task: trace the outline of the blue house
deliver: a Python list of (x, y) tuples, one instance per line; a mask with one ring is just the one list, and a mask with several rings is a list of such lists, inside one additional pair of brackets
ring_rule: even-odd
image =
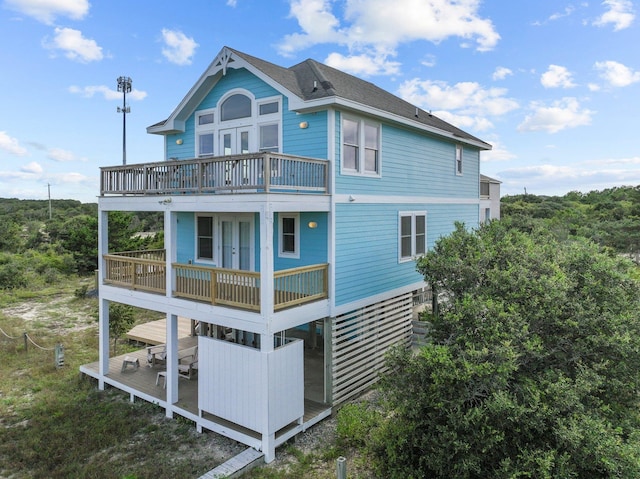
[[(100, 362), (81, 369), (98, 379), (100, 388), (110, 385), (162, 406), (169, 417), (180, 415), (194, 421), (198, 429), (213, 430), (264, 452), (266, 462), (273, 460), (276, 446), (330, 414), (331, 410), (370, 387), (384, 369), (384, 354), (392, 345), (410, 345), (414, 305), (425, 285), (414, 260), (431, 247), (437, 239), (453, 230), (455, 220), (474, 227), (486, 219), (486, 207), (481, 205), (480, 152), (492, 146), (366, 81), (309, 59), (286, 69), (225, 46), (167, 119), (147, 128), (148, 133), (162, 136), (166, 156), (162, 161), (101, 168), (100, 224)], [(165, 343), (140, 350), (140, 368), (132, 352), (127, 360), (109, 356), (109, 308), (114, 301), (162, 313), (166, 318)], [(108, 252), (108, 213), (112, 211), (163, 211), (165, 247), (161, 251)], [(179, 321), (186, 318), (193, 328), (188, 344), (178, 334)]]

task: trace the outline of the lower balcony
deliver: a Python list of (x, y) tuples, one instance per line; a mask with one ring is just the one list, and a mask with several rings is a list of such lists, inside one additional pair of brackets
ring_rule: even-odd
[[(262, 275), (258, 272), (209, 267), (190, 264), (173, 263), (168, 272), (164, 250), (154, 250), (117, 253), (104, 255), (106, 269), (103, 283), (129, 289), (161, 294), (166, 294), (168, 273), (173, 274), (174, 286), (173, 296), (223, 306), (234, 307), (259, 312), (261, 308), (260, 302)], [(275, 311), (328, 298), (328, 264), (325, 263), (277, 271), (273, 273), (274, 307)]]

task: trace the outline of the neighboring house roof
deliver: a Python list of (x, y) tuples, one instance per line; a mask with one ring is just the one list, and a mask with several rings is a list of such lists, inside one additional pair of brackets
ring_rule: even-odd
[(497, 184), (501, 184), (501, 181), (495, 179), (482, 174), (480, 176), (480, 180), (481, 182), (485, 182)]
[(246, 68), (261, 78), (289, 98), (289, 109), (296, 111), (310, 111), (324, 109), (332, 105), (367, 113), (476, 146), (482, 149), (491, 149), (491, 145), (477, 138), (371, 83), (311, 59), (308, 59), (289, 68), (285, 68), (230, 48), (224, 47), (195, 85), (167, 120), (154, 124), (147, 128), (148, 133), (166, 134), (184, 131), (184, 122), (228, 68)]

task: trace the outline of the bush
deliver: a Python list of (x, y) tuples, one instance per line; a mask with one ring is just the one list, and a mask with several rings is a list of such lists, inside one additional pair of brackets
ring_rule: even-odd
[(380, 382), (388, 419), (369, 435), (368, 447), (374, 451), (381, 476), (392, 478), (451, 478), (462, 479), (535, 477), (540, 478), (640, 478), (640, 311), (640, 286), (632, 275), (632, 263), (606, 254), (589, 241), (557, 241), (541, 230), (526, 234), (509, 228), (507, 222), (494, 222), (471, 233), (459, 225), (451, 236), (438, 241), (435, 247), (417, 265), (427, 280), (448, 299), (440, 305), (440, 314), (432, 318), (431, 341), (416, 354), (396, 349), (388, 358), (389, 374)]
[(336, 432), (338, 441), (341, 446), (361, 447), (365, 445), (367, 441), (367, 437), (372, 429), (378, 426), (381, 421), (381, 417), (380, 412), (376, 411), (369, 403), (350, 403), (343, 406), (339, 411), (337, 415), (337, 421)]

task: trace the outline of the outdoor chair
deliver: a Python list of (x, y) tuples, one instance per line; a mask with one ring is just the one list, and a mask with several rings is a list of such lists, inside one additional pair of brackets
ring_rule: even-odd
[(198, 366), (198, 348), (199, 347), (195, 346), (193, 353), (185, 356), (179, 359), (178, 370), (179, 376), (188, 379), (192, 379), (197, 372)]
[(147, 359), (149, 367), (153, 367), (156, 365), (166, 365), (166, 361), (167, 353), (165, 344), (160, 345), (147, 347)]

